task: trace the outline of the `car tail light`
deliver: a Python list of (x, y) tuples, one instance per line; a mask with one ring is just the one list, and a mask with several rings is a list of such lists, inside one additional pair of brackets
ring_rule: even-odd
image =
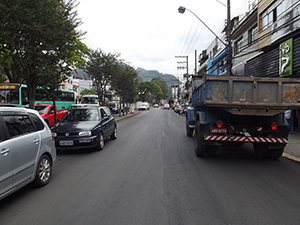
[(278, 124), (276, 122), (272, 122), (271, 125), (271, 129), (273, 130), (277, 130), (278, 128)]
[(217, 128), (222, 128), (223, 126), (223, 121), (221, 120), (217, 120), (216, 124)]

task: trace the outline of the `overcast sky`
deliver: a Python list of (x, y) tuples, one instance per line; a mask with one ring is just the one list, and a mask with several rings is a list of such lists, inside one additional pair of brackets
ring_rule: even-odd
[[(226, 0), (137, 0), (76, 0), (79, 4), (76, 8), (79, 17), (83, 23), (78, 29), (88, 32), (82, 41), (90, 48), (95, 49), (100, 48), (106, 52), (122, 54), (120, 58), (135, 68), (141, 67), (147, 70), (156, 70), (162, 73), (172, 74), (178, 76), (182, 76), (187, 70), (177, 70), (177, 61), (182, 60), (174, 57), (177, 56), (189, 56), (189, 73), (193, 73), (195, 66), (195, 49), (199, 54), (210, 44), (214, 37), (212, 33), (191, 13), (187, 11), (183, 14), (178, 13), (179, 6), (183, 6), (192, 11), (216, 33), (220, 32), (227, 16)], [(248, 10), (249, 3), (253, 2), (253, 0), (231, 0), (231, 18)]]

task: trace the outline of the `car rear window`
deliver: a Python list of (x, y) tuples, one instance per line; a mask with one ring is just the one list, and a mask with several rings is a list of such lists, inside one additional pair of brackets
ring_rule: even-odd
[(10, 137), (12, 137), (28, 133), (35, 131), (35, 129), (32, 123), (27, 115), (14, 116), (8, 115), (4, 115), (3, 118), (7, 126)]
[(44, 125), (42, 121), (39, 119), (37, 115), (30, 113), (29, 112), (29, 117), (34, 125), (37, 131), (38, 130), (42, 130), (44, 129)]

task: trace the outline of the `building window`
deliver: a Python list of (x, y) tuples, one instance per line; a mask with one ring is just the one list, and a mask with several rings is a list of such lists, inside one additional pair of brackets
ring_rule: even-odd
[(248, 32), (248, 44), (249, 46), (253, 44), (257, 41), (258, 35), (258, 29), (257, 24), (251, 28)]
[(235, 55), (241, 52), (242, 50), (242, 41), (243, 37), (240, 37), (234, 44), (234, 53)]
[(276, 2), (272, 5), (264, 12), (260, 15), (261, 26), (260, 29), (263, 30), (264, 30), (270, 26), (276, 21), (282, 17), (297, 4), (298, 4), (298, 0), (281, 0), (283, 1), (278, 1)]
[(267, 28), (272, 25), (272, 23), (276, 21), (277, 17), (276, 16), (276, 8), (271, 10), (269, 9), (263, 13), (262, 12), (261, 19), (261, 30), (265, 30)]

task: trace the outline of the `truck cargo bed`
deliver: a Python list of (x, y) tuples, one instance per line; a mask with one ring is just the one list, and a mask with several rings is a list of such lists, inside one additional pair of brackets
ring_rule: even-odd
[(266, 116), (275, 115), (284, 111), (287, 109), (296, 108), (300, 108), (300, 78), (278, 78), (256, 77), (221, 76), (211, 76), (206, 75), (200, 80), (193, 81), (193, 100), (192, 105), (195, 107), (207, 106), (208, 107), (219, 107), (235, 115), (257, 115)]

